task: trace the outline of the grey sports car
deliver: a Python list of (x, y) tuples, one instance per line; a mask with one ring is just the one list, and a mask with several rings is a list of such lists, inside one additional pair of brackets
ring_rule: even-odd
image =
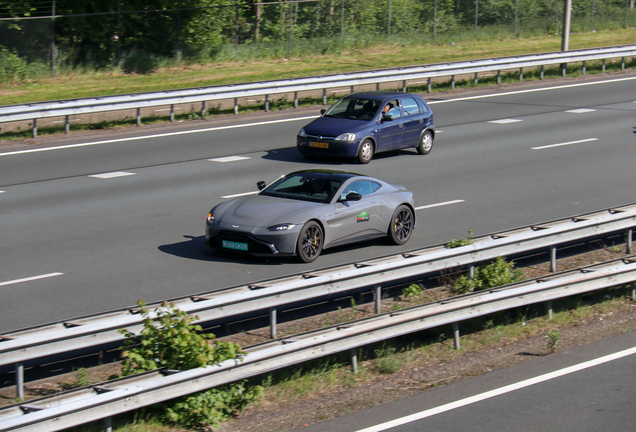
[(402, 186), (389, 184), (372, 177), (341, 171), (312, 169), (294, 172), (284, 175), (268, 186), (262, 181), (257, 183), (260, 193), (233, 199), (217, 205), (208, 213), (205, 227), (206, 245), (215, 248), (243, 252), (258, 256), (294, 256), (301, 262), (312, 262), (327, 248), (384, 236), (393, 244), (403, 244), (407, 242), (416, 226), (413, 194)]

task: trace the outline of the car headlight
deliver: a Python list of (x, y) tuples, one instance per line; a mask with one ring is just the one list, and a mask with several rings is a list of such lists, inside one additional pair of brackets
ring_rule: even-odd
[(295, 227), (295, 224), (292, 224), (287, 223), (283, 224), (280, 224), (268, 227), (266, 230), (269, 231), (282, 231), (289, 230)]
[(301, 128), (298, 133), (298, 136), (303, 137), (307, 137), (306, 133), (304, 129), (305, 128)]
[(344, 133), (335, 138), (335, 140), (340, 141), (354, 141), (356, 137), (354, 133)]

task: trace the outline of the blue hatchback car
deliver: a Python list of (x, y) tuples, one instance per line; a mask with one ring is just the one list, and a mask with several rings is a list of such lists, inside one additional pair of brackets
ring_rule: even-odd
[(297, 147), (300, 153), (307, 158), (322, 157), (354, 158), (360, 163), (365, 164), (371, 161), (375, 153), (405, 148), (414, 147), (421, 154), (427, 154), (431, 151), (435, 134), (432, 111), (422, 97), (416, 94), (388, 91), (371, 91), (353, 93), (339, 100), (327, 110), (321, 110), (323, 115), (299, 130), (297, 138)]

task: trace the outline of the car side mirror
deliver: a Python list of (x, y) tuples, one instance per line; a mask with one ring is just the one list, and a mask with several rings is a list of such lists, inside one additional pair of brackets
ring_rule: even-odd
[(320, 111), (321, 115), (324, 115), (326, 111), (326, 109), (321, 109)]
[(356, 192), (349, 192), (351, 193), (347, 194), (344, 200), (342, 199), (339, 201), (357, 201), (361, 200), (362, 197), (363, 196)]
[(258, 181), (256, 184), (260, 192), (262, 190), (266, 187), (266, 182), (264, 181)]
[(393, 116), (390, 114), (383, 114), (382, 117), (382, 121), (391, 121), (393, 120)]

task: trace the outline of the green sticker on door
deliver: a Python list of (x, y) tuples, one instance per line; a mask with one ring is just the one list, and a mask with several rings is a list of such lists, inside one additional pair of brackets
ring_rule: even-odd
[(369, 214), (365, 211), (364, 211), (358, 215), (357, 218), (357, 222), (364, 222), (369, 221)]

